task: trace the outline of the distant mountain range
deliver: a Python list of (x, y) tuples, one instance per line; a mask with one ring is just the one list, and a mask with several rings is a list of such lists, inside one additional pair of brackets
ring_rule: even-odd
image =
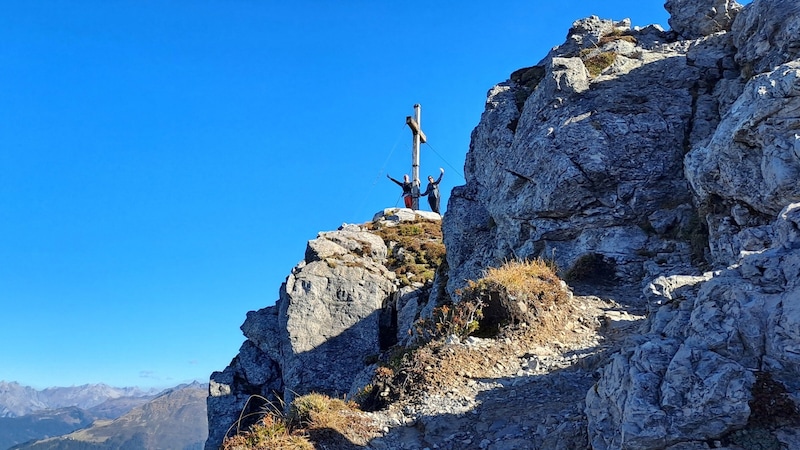
[(111, 400), (124, 399), (152, 398), (160, 392), (155, 389), (145, 391), (137, 387), (119, 388), (113, 387), (103, 384), (92, 384), (70, 387), (55, 387), (39, 390), (13, 382), (0, 381), (0, 417), (21, 417), (37, 411), (75, 406), (82, 409), (90, 409)]
[[(134, 388), (114, 388), (104, 385), (91, 385), (69, 388), (52, 388), (39, 391), (13, 383), (1, 382), (0, 387), (0, 411), (9, 411), (6, 417), (0, 417), (0, 450), (12, 449), (19, 450), (197, 450), (202, 449), (207, 435), (206, 399), (208, 386), (196, 382), (166, 390), (157, 395)], [(29, 414), (11, 417), (11, 411), (22, 411), (26, 408), (41, 408)], [(59, 405), (63, 402), (69, 403), (70, 399), (74, 404), (67, 407), (42, 409), (42, 405)], [(75, 403), (89, 407), (81, 408)]]

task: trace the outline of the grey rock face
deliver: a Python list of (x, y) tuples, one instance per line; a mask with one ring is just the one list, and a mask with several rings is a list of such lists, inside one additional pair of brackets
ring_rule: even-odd
[[(279, 302), (279, 324), (282, 336), (283, 378), (286, 388), (283, 398), (289, 403), (294, 393), (303, 394), (313, 391), (337, 395), (348, 392), (355, 376), (365, 366), (364, 357), (379, 354), (379, 317), (382, 306), (396, 289), (389, 271), (372, 258), (357, 259), (353, 254), (348, 254), (342, 259), (312, 262), (295, 271), (287, 280)], [(380, 238), (367, 232), (348, 232), (347, 240), (350, 245), (369, 244), (372, 254), (386, 254), (386, 248)], [(334, 233), (336, 238), (345, 237), (338, 233)], [(362, 245), (359, 251), (368, 252)]]
[(729, 30), (734, 20), (742, 6), (733, 0), (667, 0), (664, 7), (670, 13), (669, 24), (683, 39), (694, 39), (710, 35), (717, 32)]
[[(561, 267), (568, 268), (583, 255), (596, 252), (614, 259), (620, 277), (639, 278), (647, 271), (643, 254), (664, 254), (664, 264), (685, 265), (691, 258), (687, 247), (663, 234), (674, 233), (681, 221), (664, 222), (660, 217), (677, 215), (690, 203), (691, 193), (683, 175), (683, 156), (690, 138), (687, 125), (693, 114), (693, 85), (700, 82), (701, 70), (687, 62), (685, 44), (660, 44), (652, 51), (631, 43), (640, 32), (629, 28), (629, 24), (590, 18), (575, 24), (565, 45), (554, 49), (538, 66), (542, 74), (537, 83), (508, 80), (490, 90), (482, 120), (473, 132), (465, 167), (466, 187), (453, 190), (444, 223), (450, 273), (448, 290), (451, 294), (467, 279), (475, 279), (486, 266), (495, 265), (508, 257), (552, 256)], [(593, 78), (589, 73), (590, 59), (599, 54), (614, 54), (615, 61)], [(653, 217), (662, 232), (651, 233), (648, 220)], [(641, 34), (652, 38), (652, 29)], [(627, 33), (628, 39), (614, 38)]]
[(616, 357), (603, 371), (602, 378), (587, 395), (587, 414), (594, 449), (622, 449), (661, 448), (684, 441), (701, 441), (721, 436), (746, 424), (750, 414), (749, 403), (756, 371), (768, 371), (792, 392), (800, 388), (800, 359), (791, 350), (800, 344), (798, 329), (800, 308), (796, 308), (800, 265), (800, 236), (797, 231), (800, 218), (800, 204), (790, 204), (774, 223), (775, 233), (773, 246), (764, 251), (745, 256), (738, 266), (701, 277), (678, 277), (656, 280), (650, 289), (665, 301), (648, 320), (649, 328), (636, 344)]
[(731, 30), (735, 40), (735, 44), (737, 49), (736, 60), (745, 69), (745, 74), (749, 76), (774, 70), (778, 66), (787, 62), (800, 58), (800, 3), (793, 0), (776, 0), (764, 1), (755, 1), (742, 11), (741, 15), (735, 20)]
[[(212, 374), (207, 402), (209, 414), (209, 437), (205, 448), (218, 449), (225, 434), (241, 415), (259, 411), (265, 399), (277, 405), (289, 405), (295, 396), (316, 392), (338, 397), (356, 392), (370, 381), (375, 367), (370, 365), (381, 351), (406, 337), (427, 304), (431, 286), (418, 283), (398, 291), (397, 275), (386, 267), (388, 250), (383, 238), (369, 231), (367, 226), (344, 224), (337, 231), (323, 232), (308, 242), (304, 260), (294, 268), (282, 286), (276, 305), (249, 312), (241, 328), (246, 340), (228, 367)], [(393, 227), (402, 222), (441, 219), (438, 214), (390, 208), (374, 216), (374, 223), (382, 227)], [(238, 428), (245, 429), (249, 424), (244, 422)]]
[(230, 426), (236, 422), (242, 412), (257, 411), (261, 404), (259, 400), (247, 402), (254, 395), (273, 400), (278, 396), (288, 405), (294, 396), (316, 391), (338, 397), (349, 392), (353, 383), (366, 366), (365, 358), (380, 352), (380, 314), (384, 304), (397, 289), (394, 283), (395, 275), (383, 266), (388, 250), (381, 238), (354, 225), (345, 225), (336, 231), (320, 233), (316, 239), (309, 241), (304, 261), (295, 267), (280, 290), (280, 298), (276, 305), (248, 313), (247, 318), (241, 328), (247, 339), (230, 365), (223, 371), (212, 374), (208, 401), (210, 434), (205, 448), (218, 448)]
[[(594, 449), (628, 449), (699, 448), (747, 424), (751, 414), (749, 403), (757, 372), (767, 371), (796, 396), (800, 377), (794, 351), (800, 344), (796, 309), (798, 263), (797, 222), (800, 113), (797, 2), (758, 0), (745, 7), (723, 0), (678, 0), (667, 2), (674, 37), (654, 27), (630, 29), (628, 24), (591, 18), (575, 23), (566, 41), (535, 66), (522, 69), (489, 91), (485, 112), (473, 133), (465, 165), (466, 185), (453, 190), (444, 223), (450, 273), (447, 289), (451, 294), (487, 267), (509, 258), (542, 256), (554, 259), (566, 270), (585, 254), (597, 253), (616, 262), (616, 276), (645, 282), (652, 307), (641, 334), (613, 359), (585, 400), (590, 440)], [(696, 262), (718, 270), (700, 275)]]
[(686, 156), (685, 167), (686, 175), (701, 205), (706, 205), (712, 254), (721, 263), (730, 264), (736, 261), (741, 251), (755, 250), (752, 239), (759, 240), (753, 227), (765, 225), (787, 204), (800, 199), (800, 186), (796, 183), (800, 172), (800, 139), (797, 132), (800, 127), (800, 61), (793, 61), (779, 67), (774, 71), (757, 76), (748, 82), (742, 94), (719, 125), (707, 145), (695, 148)]

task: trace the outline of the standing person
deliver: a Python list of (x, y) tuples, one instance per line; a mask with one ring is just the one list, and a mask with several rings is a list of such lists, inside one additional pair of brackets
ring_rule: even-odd
[(440, 167), (440, 174), (437, 180), (434, 181), (433, 177), (429, 175), (428, 178), (429, 183), (424, 193), (421, 193), (420, 196), (428, 196), (428, 201), (432, 211), (438, 214), (440, 213), (440, 194), (438, 186), (442, 179), (444, 173), (444, 169)]
[(391, 177), (387, 173), (387, 178), (402, 187), (404, 203), (406, 208), (412, 208), (413, 204), (412, 191), (412, 182), (409, 181), (409, 177), (406, 173), (404, 176), (404, 180), (405, 181), (401, 182)]

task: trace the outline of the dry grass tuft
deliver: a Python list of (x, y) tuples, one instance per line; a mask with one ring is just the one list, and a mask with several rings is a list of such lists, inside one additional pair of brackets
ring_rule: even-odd
[(375, 432), (369, 419), (360, 411), (355, 403), (333, 398), (317, 393), (312, 393), (297, 398), (292, 404), (290, 415), (290, 421), (312, 435), (337, 439), (343, 438), (354, 444), (365, 445), (371, 437), (375, 437)]
[(315, 444), (324, 443), (323, 448), (349, 448), (366, 445), (369, 440), (377, 436), (377, 431), (373, 428), (372, 423), (357, 407), (354, 403), (332, 398), (319, 393), (313, 393), (297, 397), (290, 407), (290, 413), (284, 416), (277, 407), (263, 412), (263, 417), (246, 431), (225, 439), (220, 450), (264, 450), (271, 449), (294, 450), (312, 450), (316, 448)]
[(621, 40), (634, 44), (638, 43), (637, 39), (634, 36), (630, 35), (628, 31), (624, 31), (616, 29), (611, 32), (605, 35), (600, 38), (598, 44), (602, 46), (608, 43), (616, 41)]
[(274, 449), (297, 450), (313, 450), (314, 446), (305, 434), (298, 432), (291, 432), (284, 419), (274, 412), (267, 412), (262, 419), (248, 430), (225, 439), (220, 450), (270, 450)]
[(542, 336), (557, 334), (571, 313), (572, 307), (569, 293), (556, 274), (555, 267), (550, 263), (542, 259), (527, 261), (509, 261), (500, 267), (487, 269), (483, 278), (476, 281), (469, 281), (467, 285), (460, 293), (462, 301), (477, 302), (484, 304), (483, 315), (480, 325), (482, 330), (500, 329), (507, 326), (525, 325), (536, 329), (536, 333)]

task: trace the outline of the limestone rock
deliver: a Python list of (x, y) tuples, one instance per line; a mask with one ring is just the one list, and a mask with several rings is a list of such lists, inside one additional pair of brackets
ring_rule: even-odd
[(800, 360), (794, 351), (800, 344), (800, 310), (797, 306), (800, 268), (800, 203), (786, 206), (774, 224), (773, 245), (765, 251), (746, 255), (737, 266), (703, 277), (662, 279), (655, 282), (651, 291), (663, 295), (666, 301), (650, 319), (650, 331), (611, 362), (604, 370), (600, 381), (587, 395), (587, 414), (594, 448), (659, 448), (691, 440), (699, 441), (723, 435), (744, 426), (750, 415), (749, 403), (756, 371), (768, 371), (791, 391), (800, 388)]
[[(387, 255), (386, 245), (380, 237), (354, 225), (344, 225), (339, 230), (321, 233), (308, 243), (305, 260), (295, 267), (280, 290), (280, 297), (276, 305), (248, 313), (242, 329), (246, 339), (239, 353), (225, 370), (212, 374), (208, 401), (210, 436), (205, 448), (218, 448), (227, 429), (237, 420), (252, 394), (276, 401), (276, 394), (288, 405), (295, 394), (318, 392), (339, 396), (348, 393), (357, 377), (367, 366), (366, 357), (380, 352), (381, 314), (386, 302), (397, 289), (394, 283), (395, 276), (384, 265)], [(260, 401), (251, 401), (254, 410), (261, 406)]]
[[(515, 77), (490, 89), (482, 120), (473, 132), (465, 167), (466, 187), (453, 189), (443, 225), (451, 270), (447, 291), (452, 295), (466, 279), (478, 278), (483, 269), (508, 258), (542, 256), (552, 258), (566, 270), (585, 254), (600, 253), (613, 259), (621, 278), (640, 278), (646, 271), (642, 255), (670, 248), (669, 264), (686, 264), (691, 257), (685, 246), (666, 236), (650, 235), (641, 226), (658, 210), (667, 213), (678, 205), (690, 203), (691, 193), (682, 173), (685, 145), (689, 140), (687, 124), (692, 118), (692, 86), (700, 80), (701, 71), (687, 63), (684, 44), (662, 44), (651, 50), (631, 44), (637, 34), (628, 24), (592, 18), (576, 22), (565, 44), (554, 49), (538, 66), (543, 74), (533, 88), (515, 81)], [(614, 54), (627, 61), (617, 66), (612, 64), (594, 79), (585, 67), (596, 52)], [(622, 39), (625, 33), (631, 33), (632, 38)]]
[[(336, 397), (352, 395), (369, 382), (376, 366), (371, 364), (380, 352), (405, 337), (426, 306), (431, 286), (420, 283), (405, 287), (398, 293), (397, 275), (387, 268), (388, 249), (381, 236), (368, 230), (377, 226), (397, 226), (400, 222), (440, 220), (440, 215), (391, 207), (375, 215), (374, 223), (367, 226), (344, 224), (338, 230), (322, 232), (308, 242), (304, 260), (297, 265), (280, 288), (280, 296), (275, 305), (249, 312), (241, 328), (246, 340), (228, 367), (212, 374), (208, 401), (210, 433), (206, 449), (218, 449), (226, 432), (243, 413), (257, 412), (265, 399), (277, 405), (289, 405), (295, 395), (317, 392)], [(240, 424), (246, 429), (249, 423)]]
[(737, 50), (736, 60), (740, 65), (746, 68), (746, 75), (753, 75), (775, 70), (777, 66), (800, 58), (800, 3), (793, 0), (757, 0), (748, 5), (736, 19), (731, 30)]
[(798, 137), (800, 101), (800, 60), (781, 65), (777, 70), (757, 76), (748, 82), (742, 94), (719, 125), (707, 145), (695, 148), (686, 156), (685, 173), (701, 204), (708, 205), (708, 219), (712, 255), (723, 264), (735, 262), (742, 250), (753, 250), (752, 234), (741, 234), (746, 228), (764, 225), (787, 204), (800, 199), (800, 189), (796, 181), (800, 175), (800, 141)]
[(396, 289), (386, 270), (374, 271), (367, 262), (360, 266), (341, 264), (334, 260), (332, 268), (328, 262), (314, 261), (290, 276), (281, 292), (279, 303), (279, 320), (282, 337), (283, 379), (286, 386), (284, 397), (288, 404), (294, 393), (303, 394), (313, 391), (336, 395), (347, 393), (355, 376), (365, 365), (364, 357), (379, 354), (379, 314), (384, 303)]
[(387, 208), (373, 215), (373, 221), (379, 221), (385, 223), (393, 223), (415, 221), (422, 219), (429, 220), (441, 220), (441, 216), (437, 213), (428, 211), (414, 210), (407, 208)]
[(737, 15), (743, 7), (733, 0), (667, 0), (664, 6), (670, 14), (669, 23), (673, 30), (677, 32), (683, 39), (695, 39), (721, 31), (728, 31)]

